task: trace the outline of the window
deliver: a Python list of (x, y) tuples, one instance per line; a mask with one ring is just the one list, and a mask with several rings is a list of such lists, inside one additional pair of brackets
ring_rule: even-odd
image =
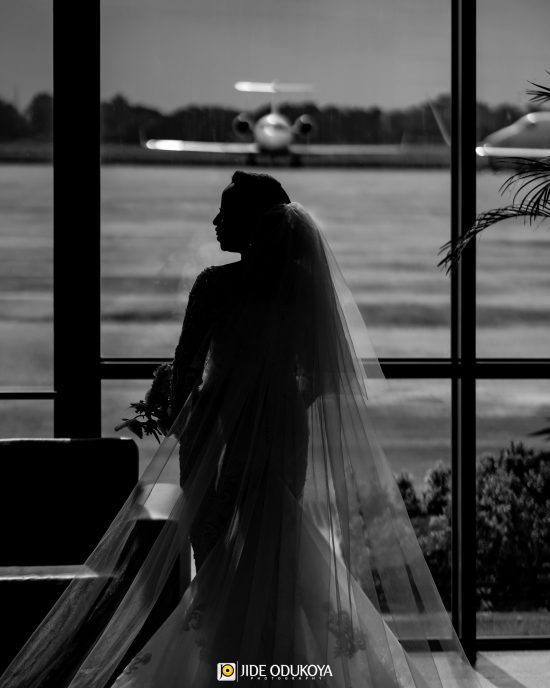
[[(449, 356), (450, 300), (449, 281), (437, 266), (437, 248), (449, 238), (450, 200), (449, 148), (445, 140), (450, 123), (450, 2), (389, 0), (304, 3), (239, 2), (221, 6), (214, 0), (194, 0), (179, 5), (168, 1), (140, 0), (131, 12), (125, 3), (102, 3), (102, 354), (108, 357), (160, 357), (173, 355), (188, 292), (197, 273), (206, 265), (237, 260), (236, 254), (220, 254), (210, 222), (232, 170), (250, 161), (244, 155), (217, 156), (142, 149), (139, 141), (167, 138), (209, 142), (240, 142), (233, 123), (239, 115), (256, 120), (271, 109), (283, 114), (294, 127), (303, 113), (312, 118), (314, 130), (309, 137), (294, 135), (295, 145), (332, 145), (335, 152), (310, 161), (298, 169), (279, 168), (276, 173), (291, 196), (305, 205), (320, 221), (370, 328), (379, 356)], [(281, 82), (301, 82), (296, 91), (271, 94), (235, 91), (234, 84), (241, 80), (271, 81), (276, 78)], [(355, 164), (357, 149), (371, 162), (368, 166)], [(159, 167), (139, 163), (168, 162), (174, 165)]]
[(29, 436), (51, 436), (53, 431), (53, 215), (52, 115), (53, 111), (53, 36), (52, 3), (33, 1), (25, 4), (9, 3), (0, 23), (0, 40), (3, 71), (2, 90), (0, 94), (0, 164), (2, 168), (2, 182), (0, 194), (0, 343), (2, 350), (0, 369), (0, 404), (1, 408), (0, 435), (4, 437)]
[(479, 636), (545, 636), (550, 632), (550, 611), (546, 607), (548, 588), (550, 526), (548, 522), (547, 495), (550, 483), (550, 448), (543, 436), (532, 435), (547, 427), (550, 414), (550, 380), (515, 380), (479, 380), (477, 386), (477, 431), (478, 457), (476, 470), (477, 484), (477, 591), (478, 599), (477, 628)]
[[(10, 362), (3, 365), (0, 397), (7, 410), (2, 433), (49, 432), (53, 397), (56, 435), (93, 436), (103, 431), (108, 435), (140, 389), (144, 391), (155, 365), (172, 355), (192, 280), (204, 265), (236, 258), (219, 254), (211, 234), (210, 217), (232, 169), (246, 165), (246, 157), (237, 157), (225, 168), (215, 158), (194, 157), (190, 166), (129, 164), (177, 159), (173, 153), (145, 150), (139, 143), (156, 132), (180, 137), (183, 124), (204, 140), (220, 140), (236, 114), (266, 106), (258, 94), (235, 94), (231, 84), (238, 79), (286, 79), (317, 83), (314, 95), (333, 137), (364, 134), (368, 103), (378, 103), (387, 142), (400, 155), (418, 152), (415, 168), (372, 169), (353, 165), (281, 167), (275, 172), (294, 195), (317, 214), (366, 318), (385, 373), (395, 391), (395, 404), (378, 410), (384, 444), (394, 473), (409, 469), (419, 490), (426, 472), (439, 457), (451, 471), (452, 576), (450, 613), (468, 655), (483, 647), (503, 647), (526, 634), (533, 649), (548, 641), (548, 621), (544, 610), (527, 625), (492, 615), (478, 604), (474, 540), (480, 517), (471, 507), (476, 497), (476, 454), (495, 453), (538, 427), (547, 407), (549, 373), (543, 307), (548, 284), (542, 278), (547, 237), (519, 226), (492, 231), (466, 254), (460, 270), (449, 279), (436, 267), (438, 246), (467, 230), (479, 208), (497, 203), (498, 176), (476, 168), (476, 96), (494, 106), (501, 96), (489, 95), (496, 81), (519, 93), (549, 67), (531, 56), (545, 56), (549, 6), (533, 1), (479, 0), (477, 55), (472, 49), (476, 28), (475, 11), (464, 0), (427, 0), (368, 3), (356, 1), (291, 5), (296, 15), (291, 31), (280, 31), (283, 20), (269, 3), (255, 3), (251, 20), (256, 30), (239, 33), (247, 9), (245, 0), (219, 18), (209, 2), (186, 3), (183, 11), (170, 1), (103, 4), (89, 3), (80, 7), (80, 32), (71, 36), (56, 8), (56, 128), (53, 369), (51, 329), (51, 166), (25, 167), (28, 183), (10, 191), (12, 217), (0, 239), (12, 262), (3, 261), (0, 276), (6, 288), (1, 312)], [(201, 55), (201, 75), (219, 71), (215, 103), (189, 75), (192, 55)], [(275, 43), (287, 66), (279, 71), (256, 46)], [(199, 29), (185, 40), (179, 30), (182, 12), (193, 13)], [(319, 76), (315, 59), (320, 45), (332, 64)], [(237, 40), (242, 42), (242, 58), (236, 65), (224, 60)], [(234, 113), (200, 110), (200, 103), (228, 104)], [(347, 54), (336, 36), (352, 20)], [(529, 41), (502, 40), (503, 29), (529, 36)], [(367, 43), (386, 58), (372, 62), (362, 50)], [(65, 67), (80, 55), (78, 83)], [(452, 113), (451, 164), (445, 142)], [(202, 39), (213, 28), (212, 16), (225, 32)], [(370, 68), (377, 80), (367, 85), (364, 75)], [(523, 615), (535, 598), (521, 601)], [(252, 69), (251, 55), (263, 56)], [(338, 101), (352, 106), (342, 113)], [(385, 143), (361, 140), (361, 145)]]
[[(484, 643), (498, 636), (533, 638), (548, 635), (550, 628), (550, 610), (545, 602), (550, 554), (542, 543), (549, 541), (543, 526), (546, 516), (543, 508), (549, 450), (547, 442), (533, 433), (547, 426), (550, 406), (548, 305), (550, 290), (545, 263), (550, 243), (547, 227), (532, 228), (521, 220), (506, 220), (486, 230), (477, 246), (477, 299), (476, 322), (477, 354), (486, 364), (478, 366), (478, 375), (486, 365), (482, 378), (477, 380), (477, 441), (476, 488), (477, 571), (476, 580), (477, 610), (477, 634)], [(546, 52), (541, 49), (544, 27), (550, 20), (550, 7), (534, 2), (479, 0), (477, 7), (477, 123), (478, 141), (513, 123), (536, 108), (526, 92), (530, 81), (543, 82), (549, 67)], [(476, 178), (477, 212), (511, 204), (513, 195), (498, 193), (512, 169), (480, 158)]]

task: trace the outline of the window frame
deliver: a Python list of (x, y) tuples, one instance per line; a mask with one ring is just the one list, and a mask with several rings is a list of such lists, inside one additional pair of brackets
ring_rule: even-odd
[[(151, 379), (154, 368), (166, 358), (102, 358), (100, 347), (101, 311), (100, 204), (100, 0), (78, 5), (78, 32), (69, 18), (75, 11), (59, 0), (53, 0), (54, 38), (54, 389), (0, 389), (0, 400), (54, 399), (54, 436), (59, 437), (101, 437), (101, 385), (103, 380)], [(550, 358), (522, 359), (478, 359), (476, 353), (476, 251), (474, 242), (468, 246), (458, 269), (450, 275), (451, 314), (450, 333), (450, 354), (448, 358), (381, 358), (383, 374), (390, 379), (442, 379), (451, 381), (452, 502), (452, 621), (468, 657), (474, 663), (476, 651), (512, 649), (550, 649), (550, 637), (477, 637), (475, 599), (475, 516), (476, 471), (476, 386), (476, 379), (550, 379)], [(470, 47), (476, 44), (476, 4), (474, 0), (451, 0), (451, 85), (452, 107), (451, 152), (451, 238), (458, 239), (471, 225), (476, 215), (476, 52)], [(78, 64), (78, 80), (74, 76), (74, 64)], [(74, 117), (75, 102), (78, 106), (78, 118)]]

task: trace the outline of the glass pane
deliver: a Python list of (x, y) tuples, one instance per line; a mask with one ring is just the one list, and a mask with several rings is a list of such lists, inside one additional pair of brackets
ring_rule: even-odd
[[(527, 90), (534, 88), (530, 81), (550, 86), (547, 38), (547, 28), (550, 24), (550, 3), (535, 0), (478, 0), (478, 142), (506, 149), (500, 153), (518, 157), (534, 154), (533, 148), (550, 149), (550, 136), (547, 125), (524, 118), (547, 106), (530, 101)], [(550, 300), (550, 282), (548, 278), (548, 252), (550, 248), (550, 236), (547, 225), (534, 229), (520, 219), (509, 219), (485, 229), (478, 244), (478, 306), (477, 310), (478, 336), (478, 354), (482, 357), (547, 357), (550, 349), (550, 330), (548, 326), (548, 304)], [(478, 157), (479, 167), (477, 178), (477, 212), (513, 204), (513, 193), (499, 193), (499, 189), (513, 171), (509, 163), (502, 169), (507, 158)], [(512, 124), (514, 129), (501, 131)]]
[(52, 107), (53, 76), (52, 2), (33, 1), (22, 3), (9, 2), (0, 22), (0, 63), (5, 67), (0, 105), (0, 237), (0, 347), (2, 351), (0, 362), (0, 386), (53, 386), (52, 320), (53, 228)]
[[(548, 256), (550, 252), (550, 234), (545, 227), (534, 228), (524, 224), (523, 220), (512, 218), (486, 230), (478, 244), (477, 277), (478, 290), (477, 309), (477, 344), (478, 356), (499, 358), (512, 357), (526, 358), (537, 357), (548, 357), (550, 349), (550, 329), (548, 325), (548, 305), (550, 301), (550, 281), (548, 277)], [(500, 185), (504, 183), (509, 173), (501, 172), (496, 174), (487, 171), (478, 173), (478, 212), (510, 204), (510, 195), (503, 198), (497, 194)]]
[(0, 438), (44, 438), (53, 437), (53, 401), (47, 400), (1, 400), (0, 405)]
[[(377, 352), (383, 356), (444, 356), (449, 354), (449, 279), (437, 267), (439, 247), (449, 239), (449, 151), (445, 142), (450, 116), (450, 3), (437, 0), (380, 0), (285, 4), (284, 10), (268, 0), (244, 0), (226, 5), (210, 0), (174, 4), (168, 0), (141, 0), (128, 4), (102, 3), (102, 275), (102, 351), (105, 356), (172, 356), (189, 288), (203, 266), (235, 261), (239, 254), (220, 253), (211, 224), (219, 204), (219, 196), (234, 170), (256, 161), (253, 170), (273, 172), (293, 197), (312, 211), (325, 231), (369, 326)], [(278, 155), (207, 152), (212, 143), (258, 146), (262, 143), (260, 120), (271, 110), (287, 120), (291, 151)], [(301, 83), (293, 93), (237, 92), (233, 84), (244, 79), (271, 81), (275, 76), (283, 83)], [(165, 140), (199, 142), (199, 151), (166, 150)], [(313, 118), (313, 131), (306, 135), (301, 114)], [(240, 132), (238, 114), (248, 117)], [(383, 70), (367, 66), (384, 64)]]
[(377, 434), (395, 475), (405, 470), (411, 474), (416, 485), (420, 488), (427, 472), (439, 461), (450, 467), (451, 462), (451, 431), (450, 427), (451, 411), (451, 386), (449, 380), (400, 380), (390, 379), (388, 382), (389, 390), (378, 398), (374, 398), (371, 405), (371, 414), (376, 424)]
[[(550, 380), (483, 381), (478, 381), (477, 422), (477, 623), (478, 635), (544, 635), (550, 633), (550, 521), (549, 517), (550, 471)], [(531, 434), (547, 427), (546, 435), (535, 436)]]
[(448, 380), (389, 380), (390, 389), (388, 393), (372, 402), (371, 412), (378, 436), (388, 458), (406, 505), (423, 552), (447, 609), (451, 608), (451, 388)]

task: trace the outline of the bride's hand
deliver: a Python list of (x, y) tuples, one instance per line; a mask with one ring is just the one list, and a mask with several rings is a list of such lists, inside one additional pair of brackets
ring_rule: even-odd
[(312, 388), (311, 382), (310, 378), (304, 375), (300, 374), (296, 375), (298, 390), (305, 404), (306, 408), (310, 406), (313, 401)]

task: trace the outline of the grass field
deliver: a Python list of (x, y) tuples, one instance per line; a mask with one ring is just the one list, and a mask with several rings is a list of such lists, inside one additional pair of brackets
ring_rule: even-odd
[[(379, 356), (447, 356), (449, 352), (449, 280), (437, 266), (439, 249), (449, 235), (450, 178), (446, 170), (279, 169), (276, 173), (291, 195), (314, 214), (325, 233), (359, 305)], [(220, 190), (229, 182), (230, 168), (108, 167), (102, 173), (102, 351), (107, 356), (171, 356), (176, 344), (188, 292), (195, 277), (204, 266), (237, 260), (239, 255), (220, 253), (211, 223), (219, 203)], [(51, 386), (52, 380), (52, 176), (48, 166), (4, 166), (0, 201), (0, 315), (3, 353), (0, 365), (0, 382), (4, 386)], [(546, 356), (550, 348), (548, 317), (550, 278), (547, 267), (550, 244), (548, 228), (529, 229), (509, 223), (489, 233), (479, 244), (478, 303), (478, 350), (479, 356)], [(409, 469), (418, 481), (437, 459), (450, 460), (450, 384), (445, 381), (391, 381), (391, 394), (376, 407), (380, 436), (394, 470)], [(550, 412), (550, 381), (479, 381), (479, 450), (484, 451), (505, 447), (511, 439), (527, 439), (526, 433), (539, 429)], [(0, 432), (4, 436), (51, 433), (51, 403), (35, 402), (27, 404), (4, 404)], [(109, 435), (130, 401), (142, 396), (147, 382), (112, 382), (104, 384), (104, 433)], [(487, 171), (478, 175), (478, 205), (480, 210), (500, 202), (497, 191), (504, 178)], [(86, 260), (78, 252), (79, 217), (74, 219), (74, 260)], [(143, 446), (143, 463), (150, 450)]]

